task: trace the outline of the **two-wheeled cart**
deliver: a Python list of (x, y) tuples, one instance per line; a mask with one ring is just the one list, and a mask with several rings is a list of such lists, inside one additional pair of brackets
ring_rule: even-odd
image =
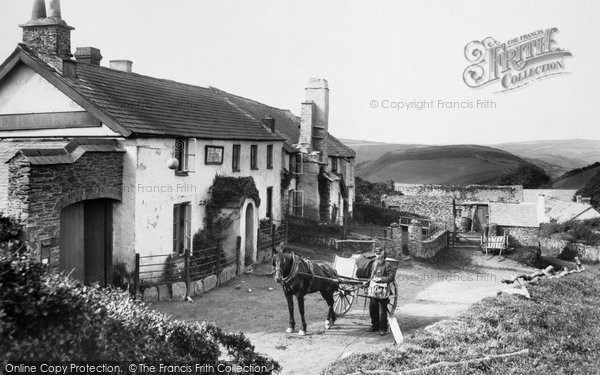
[[(369, 298), (367, 285), (370, 279), (366, 278), (357, 278), (357, 272), (358, 268), (357, 264), (357, 260), (360, 255), (354, 255), (349, 258), (336, 256), (333, 266), (338, 275), (338, 290), (334, 294), (334, 310), (337, 315), (345, 315), (350, 309), (355, 300), (359, 297), (363, 297), (366, 304), (366, 298)], [(389, 302), (387, 306), (388, 316), (393, 316), (397, 305), (398, 298), (397, 285), (395, 279), (390, 285), (390, 291)], [(398, 260), (387, 258), (385, 261), (391, 264), (395, 275), (399, 262)]]

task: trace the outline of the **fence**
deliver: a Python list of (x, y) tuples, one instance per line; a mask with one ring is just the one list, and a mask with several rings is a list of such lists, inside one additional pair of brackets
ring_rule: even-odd
[(269, 261), (271, 258), (271, 253), (273, 248), (277, 248), (279, 244), (283, 243), (287, 246), (288, 232), (288, 221), (267, 220), (261, 221), (258, 235), (257, 254), (257, 261)]
[(241, 239), (238, 237), (236, 254), (232, 257), (225, 256), (220, 245), (194, 251), (193, 256), (188, 249), (182, 256), (175, 256), (172, 254), (168, 254), (145, 256), (135, 255), (134, 286), (135, 295), (140, 290), (140, 286), (150, 286), (169, 285), (176, 282), (183, 282), (187, 283), (205, 278), (211, 275), (219, 275), (221, 270), (238, 264)]

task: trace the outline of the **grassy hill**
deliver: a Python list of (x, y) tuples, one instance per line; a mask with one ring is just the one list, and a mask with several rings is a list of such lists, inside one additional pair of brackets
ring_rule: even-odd
[(376, 142), (357, 140), (341, 139), (342, 142), (353, 149), (356, 153), (356, 163), (359, 164), (368, 161), (373, 161), (378, 159), (388, 152), (404, 151), (406, 150), (425, 147), (428, 146), (417, 144), (395, 144)]
[(569, 170), (584, 167), (600, 160), (600, 140), (571, 139), (571, 140), (537, 141), (498, 144), (491, 146), (525, 158), (535, 159), (565, 168)]
[(472, 145), (434, 146), (421, 146), (421, 147), (387, 152), (378, 159), (371, 161), (365, 161), (357, 165), (356, 175), (364, 179), (374, 182), (386, 181), (391, 179), (396, 182), (464, 185), (473, 184), (499, 184), (500, 177), (513, 171), (521, 166), (530, 164), (526, 160), (507, 152), (491, 147)]
[(590, 179), (598, 173), (600, 172), (600, 162), (597, 162), (586, 167), (573, 170), (564, 174), (555, 181), (553, 188), (558, 189), (579, 189), (583, 188)]

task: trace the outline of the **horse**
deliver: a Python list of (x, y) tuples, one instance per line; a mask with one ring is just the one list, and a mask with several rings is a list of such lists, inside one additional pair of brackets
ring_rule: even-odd
[(302, 329), (298, 331), (298, 336), (304, 336), (307, 330), (307, 326), (304, 315), (304, 295), (320, 292), (329, 307), (325, 328), (328, 329), (335, 323), (336, 315), (333, 308), (334, 302), (334, 292), (338, 291), (337, 272), (328, 264), (321, 261), (312, 261), (308, 259), (304, 259), (292, 253), (286, 253), (282, 250), (274, 250), (273, 257), (273, 264), (275, 268), (275, 282), (281, 284), (287, 301), (290, 319), (289, 326), (286, 330), (287, 334), (295, 331), (294, 308), (293, 296), (297, 296), (296, 297), (301, 318)]

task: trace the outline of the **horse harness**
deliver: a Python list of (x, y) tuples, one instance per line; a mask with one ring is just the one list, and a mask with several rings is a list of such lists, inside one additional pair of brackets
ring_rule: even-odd
[[(297, 276), (304, 276), (302, 277), (311, 276), (310, 279), (309, 290), (310, 290), (315, 279), (314, 274), (314, 266), (313, 262), (309, 259), (301, 258), (296, 255), (292, 253), (292, 266), (289, 275), (282, 279), (281, 283), (284, 288), (289, 291), (289, 285), (293, 280)], [(309, 273), (307, 274), (299, 272), (299, 266), (302, 261), (306, 265)], [(281, 268), (277, 269), (281, 272)]]

